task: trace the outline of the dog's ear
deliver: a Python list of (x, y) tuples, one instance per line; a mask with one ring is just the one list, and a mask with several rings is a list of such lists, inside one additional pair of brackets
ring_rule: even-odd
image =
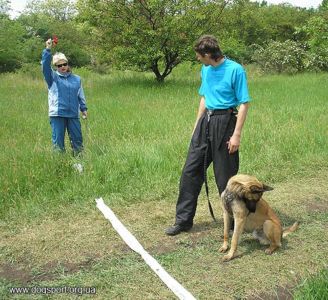
[(251, 193), (256, 194), (263, 193), (264, 191), (265, 190), (261, 187), (257, 185), (254, 185), (250, 186), (250, 189)]
[(251, 193), (255, 194), (264, 193), (262, 192), (273, 190), (273, 188), (267, 185), (263, 184), (263, 187), (261, 187), (257, 185), (252, 185), (250, 188)]
[(263, 184), (263, 190), (266, 191), (270, 191), (274, 189), (274, 188), (271, 187), (265, 184)]

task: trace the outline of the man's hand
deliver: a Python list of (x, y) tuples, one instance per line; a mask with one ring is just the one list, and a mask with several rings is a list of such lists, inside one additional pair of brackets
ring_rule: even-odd
[(234, 134), (227, 143), (228, 149), (229, 150), (229, 154), (232, 154), (238, 150), (240, 145), (240, 135)]
[(244, 122), (246, 118), (247, 113), (249, 104), (247, 103), (241, 103), (237, 117), (237, 119), (235, 129), (233, 134), (230, 139), (227, 143), (229, 154), (232, 154), (238, 150), (240, 145), (241, 138), (241, 134)]

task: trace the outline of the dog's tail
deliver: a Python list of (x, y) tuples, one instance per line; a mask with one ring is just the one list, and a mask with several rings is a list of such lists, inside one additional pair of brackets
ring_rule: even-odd
[(283, 234), (282, 237), (286, 237), (289, 234), (297, 230), (299, 226), (299, 223), (297, 222), (296, 221), (293, 225), (283, 230)]

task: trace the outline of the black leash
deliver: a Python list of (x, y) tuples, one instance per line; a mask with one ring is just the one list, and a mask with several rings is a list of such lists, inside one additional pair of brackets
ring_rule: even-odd
[(210, 140), (209, 133), (209, 124), (211, 116), (211, 115), (210, 111), (206, 111), (207, 115), (206, 130), (206, 147), (204, 159), (204, 179), (206, 195), (207, 197), (209, 210), (213, 220), (215, 221), (213, 222), (217, 222), (216, 217), (215, 219), (214, 213), (209, 197), (209, 191), (207, 177), (207, 160), (209, 144), (209, 138)]
[(206, 128), (206, 147), (204, 159), (204, 177), (205, 189), (208, 202), (209, 210), (214, 222), (217, 222), (216, 218), (215, 218), (212, 206), (209, 197), (209, 191), (207, 177), (207, 163), (208, 149), (210, 140), (209, 131), (209, 123), (212, 115), (221, 115), (230, 113), (231, 114), (237, 114), (238, 112), (236, 108), (229, 108), (231, 109), (213, 110), (206, 110), (207, 117)]

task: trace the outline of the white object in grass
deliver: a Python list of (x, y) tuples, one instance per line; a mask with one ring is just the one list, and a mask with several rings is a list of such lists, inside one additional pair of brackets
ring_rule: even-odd
[(73, 166), (74, 169), (80, 173), (84, 172), (83, 171), (83, 167), (82, 164), (78, 163), (74, 163)]
[(116, 216), (112, 210), (105, 204), (102, 198), (98, 198), (100, 199), (96, 199), (97, 207), (103, 214), (105, 218), (109, 220), (114, 228), (129, 247), (140, 255), (149, 266), (160, 278), (167, 286), (179, 299), (192, 300), (196, 300), (190, 292), (186, 290), (183, 286), (167, 273), (163, 268), (142, 246), (138, 241), (127, 229), (120, 221)]

